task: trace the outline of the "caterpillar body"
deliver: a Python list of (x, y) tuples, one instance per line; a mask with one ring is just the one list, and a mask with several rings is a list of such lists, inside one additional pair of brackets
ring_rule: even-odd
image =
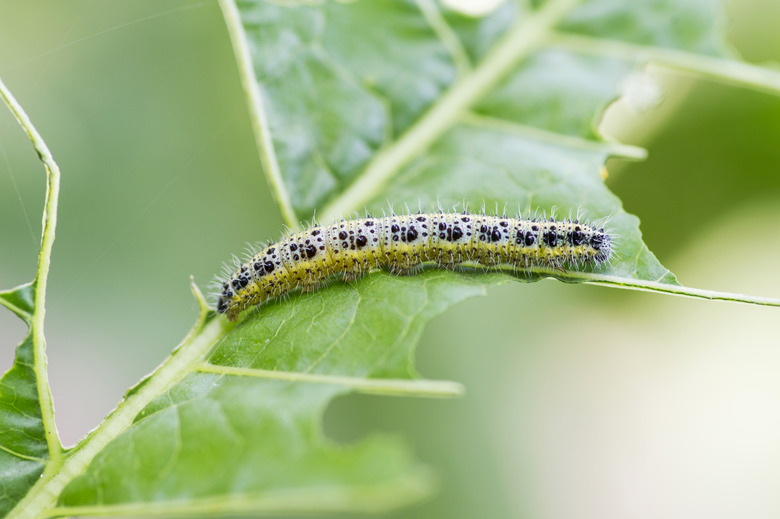
[(467, 213), (422, 213), (340, 221), (327, 226), (314, 226), (264, 248), (221, 283), (216, 310), (234, 321), (243, 310), (299, 288), (305, 292), (316, 290), (326, 279), (338, 274), (346, 281), (352, 281), (375, 268), (385, 268), (396, 274), (412, 274), (422, 263), (431, 262), (442, 268), (452, 268), (463, 262), (474, 262), (489, 268), (504, 264), (523, 269), (538, 266), (560, 269), (567, 265), (577, 268), (607, 262), (612, 254), (612, 238), (604, 229), (575, 220), (527, 219)]

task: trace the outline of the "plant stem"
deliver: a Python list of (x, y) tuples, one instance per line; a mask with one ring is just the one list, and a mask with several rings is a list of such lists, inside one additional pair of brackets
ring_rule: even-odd
[(44, 473), (44, 478), (56, 471), (61, 462), (63, 453), (55, 422), (53, 403), (48, 378), (47, 369), (46, 344), (44, 332), (46, 293), (52, 248), (55, 237), (60, 179), (60, 171), (49, 149), (24, 110), (0, 78), (0, 95), (26, 133), (45, 168), (47, 177), (45, 201), (43, 210), (41, 247), (39, 252), (37, 273), (34, 282), (34, 310), (29, 323), (32, 337), (35, 378), (43, 426), (48, 449), (49, 460)]

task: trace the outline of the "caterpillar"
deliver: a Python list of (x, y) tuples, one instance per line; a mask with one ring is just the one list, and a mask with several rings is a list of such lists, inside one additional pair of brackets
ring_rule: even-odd
[(608, 261), (612, 253), (612, 237), (602, 228), (575, 220), (557, 221), (553, 218), (527, 219), (482, 214), (441, 212), (400, 215), (339, 221), (328, 226), (313, 226), (304, 231), (291, 235), (259, 251), (220, 284), (217, 311), (234, 321), (243, 310), (299, 288), (304, 292), (314, 291), (329, 277), (340, 274), (345, 282), (354, 280), (375, 268), (385, 268), (396, 274), (411, 274), (424, 263), (429, 262), (443, 268), (453, 268), (467, 260), (489, 268), (504, 264), (519, 268), (539, 266), (561, 270), (566, 264), (577, 268), (587, 265), (598, 265)]

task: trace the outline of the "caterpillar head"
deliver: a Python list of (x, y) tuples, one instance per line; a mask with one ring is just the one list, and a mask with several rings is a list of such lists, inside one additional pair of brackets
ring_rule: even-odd
[(602, 227), (593, 233), (589, 240), (590, 245), (595, 251), (594, 260), (599, 263), (608, 262), (612, 252), (611, 237)]
[[(241, 300), (240, 293), (247, 285), (250, 279), (238, 275), (223, 284), (217, 302), (217, 312), (225, 315), (230, 321), (235, 321), (241, 309)], [(243, 274), (240, 270), (238, 274)]]

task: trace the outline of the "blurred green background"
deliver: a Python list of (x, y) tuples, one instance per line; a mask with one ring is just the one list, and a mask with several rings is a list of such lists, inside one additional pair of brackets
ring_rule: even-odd
[[(419, 349), (419, 371), (427, 377), (459, 380), (467, 385), (464, 399), (445, 401), (352, 396), (336, 401), (326, 416), (326, 432), (343, 442), (379, 429), (408, 437), (419, 457), (439, 470), (441, 490), (435, 498), (393, 514), (398, 517), (454, 517), (593, 518), (780, 516), (780, 338), (778, 309), (709, 302), (548, 281), (530, 285), (509, 283), (440, 317), (427, 329)], [(225, 260), (250, 242), (279, 236), (283, 224), (263, 177), (226, 29), (216, 2), (139, 0), (119, 4), (87, 0), (23, 2), (0, 0), (0, 74), (43, 134), (63, 172), (59, 224), (51, 274), (47, 320), (49, 365), (60, 433), (65, 444), (73, 444), (114, 407), (125, 390), (161, 362), (190, 327), (197, 309), (187, 286), (190, 273), (204, 289)], [(780, 98), (652, 68), (647, 72), (664, 87), (664, 100), (658, 107), (639, 114), (624, 104), (610, 108), (604, 130), (623, 141), (648, 147), (651, 157), (643, 163), (610, 162), (608, 184), (641, 219), (646, 243), (685, 285), (778, 297), (780, 289), (776, 258), (780, 255)], [(0, 109), (0, 287), (8, 288), (33, 278), (44, 186), (43, 168), (9, 112)], [(733, 23), (729, 39), (749, 62), (780, 61), (780, 3), (773, 0), (740, 0), (727, 6)], [(0, 369), (6, 371), (25, 328), (6, 311), (0, 314)]]

